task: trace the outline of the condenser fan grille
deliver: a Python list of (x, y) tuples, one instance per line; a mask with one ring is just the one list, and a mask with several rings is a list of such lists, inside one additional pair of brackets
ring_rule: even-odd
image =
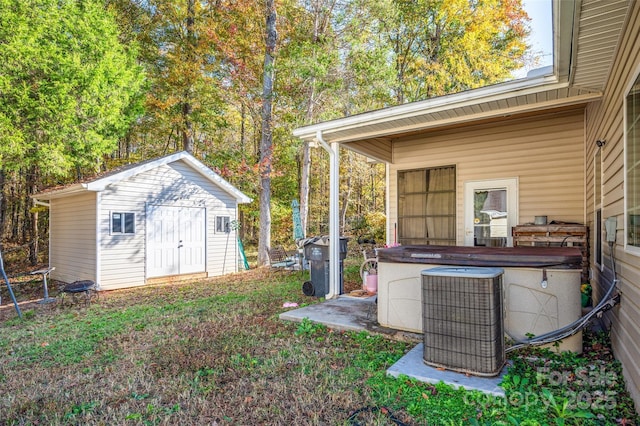
[(422, 279), (423, 304), (424, 362), (429, 365), (484, 376), (495, 376), (500, 372), (505, 362), (503, 309), (502, 298), (502, 270), (497, 268), (435, 268), (424, 271)]

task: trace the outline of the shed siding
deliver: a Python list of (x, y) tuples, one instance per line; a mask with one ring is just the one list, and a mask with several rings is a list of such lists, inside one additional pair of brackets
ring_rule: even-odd
[(83, 194), (65, 198), (51, 200), (50, 215), (50, 265), (56, 268), (51, 275), (53, 279), (68, 283), (79, 280), (96, 280), (96, 193), (84, 193)]
[(470, 181), (518, 177), (519, 213), (518, 223), (533, 222), (535, 215), (545, 215), (552, 220), (584, 223), (584, 122), (582, 110), (571, 111), (498, 123), (479, 125), (463, 130), (458, 129), (398, 140), (394, 144), (394, 163), (389, 166), (389, 224), (388, 235), (393, 235), (393, 224), (397, 222), (397, 171), (403, 170), (455, 165), (457, 184), (457, 245), (464, 245), (464, 182)]
[[(640, 2), (631, 2), (627, 28), (622, 31), (622, 36), (601, 102), (591, 104), (586, 111), (586, 168), (588, 172), (586, 184), (587, 202), (587, 219), (591, 228), (594, 224), (594, 184), (593, 159), (597, 148), (595, 141), (602, 138), (607, 141), (601, 152), (603, 160), (602, 171), (602, 219), (612, 216), (617, 218), (618, 229), (615, 253), (621, 298), (621, 304), (613, 310), (607, 318), (610, 323), (614, 352), (623, 365), (623, 372), (628, 389), (638, 408), (640, 400), (640, 334), (637, 330), (640, 323), (640, 257), (624, 252), (624, 234), (626, 225), (624, 220), (624, 145), (623, 122), (624, 118), (623, 103), (626, 88), (636, 78), (636, 74), (640, 69)], [(611, 262), (609, 248), (605, 246), (603, 257), (604, 268), (602, 272), (592, 263), (592, 282), (597, 298), (601, 297), (609, 286)]]
[[(210, 276), (237, 271), (237, 250), (235, 234), (215, 234), (215, 215), (229, 216), (231, 220), (236, 219), (236, 199), (206, 179), (184, 162), (179, 161), (172, 164), (164, 165), (111, 185), (102, 192), (99, 230), (101, 237), (101, 270), (100, 289), (109, 289), (142, 285), (146, 283), (146, 206), (151, 205), (158, 205), (180, 207), (205, 207), (208, 238), (206, 244), (206, 271)], [(130, 212), (136, 213), (136, 235), (110, 235), (110, 215), (111, 211)], [(126, 260), (127, 268), (121, 267)], [(224, 249), (228, 249), (225, 259)]]

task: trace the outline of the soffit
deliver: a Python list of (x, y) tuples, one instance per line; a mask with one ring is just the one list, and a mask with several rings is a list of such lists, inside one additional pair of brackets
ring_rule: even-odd
[(606, 85), (610, 71), (612, 63), (617, 53), (619, 38), (625, 25), (630, 4), (630, 0), (582, 0), (577, 6), (579, 10), (579, 17), (573, 43), (575, 47), (572, 80), (572, 85), (602, 91)]

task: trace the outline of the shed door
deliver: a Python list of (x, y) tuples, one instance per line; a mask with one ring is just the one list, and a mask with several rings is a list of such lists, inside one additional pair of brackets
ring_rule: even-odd
[(153, 277), (201, 272), (205, 271), (205, 218), (204, 208), (171, 207), (165, 206), (148, 206), (147, 265), (147, 277)]

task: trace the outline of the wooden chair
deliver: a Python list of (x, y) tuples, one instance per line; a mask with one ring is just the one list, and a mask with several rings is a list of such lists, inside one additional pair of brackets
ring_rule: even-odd
[(271, 268), (275, 269), (290, 270), (292, 271), (297, 269), (298, 261), (297, 256), (288, 254), (285, 249), (281, 246), (275, 246), (270, 249), (268, 253), (270, 261)]

